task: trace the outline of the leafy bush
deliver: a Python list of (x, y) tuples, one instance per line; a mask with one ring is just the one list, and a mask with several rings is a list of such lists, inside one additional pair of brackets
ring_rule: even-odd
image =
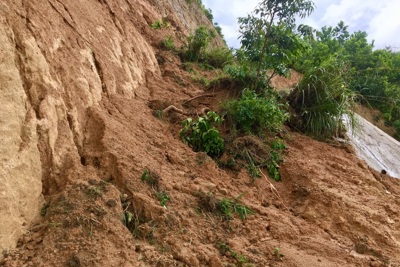
[(232, 120), (236, 128), (240, 131), (247, 133), (259, 133), (262, 131), (267, 131), (274, 132), (280, 130), (283, 124), (289, 117), (288, 113), (284, 109), (284, 105), (279, 103), (274, 95), (264, 96), (260, 96), (251, 90), (245, 89), (242, 93), (242, 95), (240, 99), (227, 102), (224, 105), (228, 115)]
[(219, 132), (213, 125), (214, 124), (220, 125), (222, 123), (222, 119), (214, 112), (210, 111), (206, 115), (195, 120), (191, 118), (186, 119), (182, 124), (183, 128), (180, 132), (180, 135), (183, 141), (189, 145), (194, 151), (202, 151), (207, 153), (211, 157), (216, 158), (222, 155), (224, 148), (224, 141)]
[(169, 50), (175, 50), (175, 45), (174, 41), (173, 36), (168, 36), (161, 42), (161, 46), (166, 49)]
[[(256, 78), (251, 88), (259, 92), (263, 91), (263, 87), (259, 85), (259, 81), (269, 75), (268, 81), (277, 74), (284, 75), (288, 75), (288, 65), (292, 63), (292, 60), (303, 47), (303, 42), (293, 30), (295, 25), (296, 17), (304, 18), (312, 13), (314, 9), (314, 2), (307, 0), (283, 0), (279, 1), (271, 0), (265, 0), (260, 2), (253, 12), (246, 17), (238, 18), (241, 45), (241, 49), (246, 56), (248, 60), (256, 64)], [(272, 69), (272, 74), (267, 73)]]
[(230, 64), (225, 66), (224, 68), (224, 72), (226, 73), (236, 82), (243, 88), (249, 87), (252, 85), (255, 80), (256, 76), (256, 72), (254, 72), (252, 67), (246, 62), (241, 62), (237, 64)]
[(216, 68), (223, 68), (224, 66), (233, 62), (233, 55), (231, 50), (225, 47), (218, 47), (206, 51), (204, 55), (204, 59), (202, 61)]
[(290, 105), (294, 110), (297, 115), (297, 119), (291, 122), (296, 128), (316, 138), (322, 139), (330, 137), (338, 133), (343, 127), (342, 118), (347, 114), (353, 127), (356, 123), (352, 108), (355, 102), (356, 95), (346, 87), (344, 76), (346, 71), (343, 65), (334, 58), (332, 58), (322, 63), (320, 67), (315, 67), (306, 72), (303, 78), (296, 88), (291, 93), (288, 98)]
[(160, 20), (156, 20), (149, 26), (153, 29), (157, 29), (168, 28), (169, 26), (167, 22), (162, 19), (160, 22)]
[(197, 61), (200, 59), (201, 55), (204, 51), (208, 45), (210, 40), (211, 39), (215, 37), (215, 33), (204, 26), (200, 26), (202, 27), (197, 28), (194, 35), (190, 35), (187, 43), (183, 48), (181, 53), (181, 57), (183, 61)]
[(212, 13), (212, 10), (210, 9), (203, 8), (203, 11), (205, 15), (210, 21), (211, 22), (213, 22), (214, 17)]
[(214, 24), (214, 27), (216, 31), (220, 36), (223, 40), (225, 42), (224, 36), (222, 32), (222, 29), (216, 21)]
[(394, 127), (396, 131), (396, 135), (395, 136), (396, 138), (400, 138), (400, 120), (396, 120), (393, 124)]

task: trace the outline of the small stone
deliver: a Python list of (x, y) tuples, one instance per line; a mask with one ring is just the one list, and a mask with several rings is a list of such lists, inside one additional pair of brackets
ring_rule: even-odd
[(98, 184), (96, 180), (95, 179), (91, 179), (88, 181), (90, 185), (97, 185)]
[(109, 199), (106, 203), (107, 206), (112, 208), (117, 206), (117, 202), (113, 199)]
[(223, 195), (228, 195), (228, 191), (224, 188), (219, 188), (219, 192)]
[(80, 267), (81, 265), (80, 259), (77, 255), (73, 255), (72, 257), (67, 260), (66, 265), (66, 266), (71, 267)]
[(387, 218), (387, 222), (390, 224), (394, 224), (396, 222), (390, 218)]

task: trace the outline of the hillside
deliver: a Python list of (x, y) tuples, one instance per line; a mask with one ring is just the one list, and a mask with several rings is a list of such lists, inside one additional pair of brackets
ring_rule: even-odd
[[(374, 171), (357, 158), (351, 146), (321, 143), (288, 130), (283, 134), (287, 145), (285, 161), (281, 166), (282, 182), (275, 182), (268, 177), (250, 178), (245, 168), (233, 170), (224, 169), (204, 153), (195, 153), (179, 139), (180, 122), (188, 115), (201, 114), (204, 108), (219, 109), (219, 103), (238, 94), (227, 84), (222, 83), (208, 89), (187, 72), (176, 54), (162, 49), (160, 42), (172, 35), (178, 48), (199, 25), (212, 26), (195, 1), (173, 0), (152, 1), (132, 0), (98, 1), (30, 0), (0, 3), (0, 158), (0, 247), (3, 257), (0, 266), (52, 266), (80, 267), (84, 266), (324, 266), (400, 266), (400, 230), (399, 209), (400, 181)], [(224, 218), (215, 213), (216, 202), (221, 199), (232, 200), (242, 194), (239, 202), (254, 211), (246, 220)], [(240, 137), (233, 141), (238, 147), (249, 146), (264, 153), (260, 140), (254, 137)], [(157, 117), (157, 112), (171, 105), (181, 109), (183, 114), (173, 112)], [(149, 26), (158, 20), (166, 22), (168, 26), (157, 30)], [(211, 76), (216, 73), (204, 71), (202, 75)]]

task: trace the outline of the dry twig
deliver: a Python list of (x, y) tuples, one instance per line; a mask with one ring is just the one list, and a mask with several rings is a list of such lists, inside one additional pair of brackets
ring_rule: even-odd
[(263, 173), (261, 169), (259, 169), (260, 172), (268, 183), (270, 184), (270, 188), (271, 190), (281, 202), (282, 204), (285, 208), (285, 209), (289, 211), (288, 207), (285, 205), (279, 193), (273, 184), (268, 180), (267, 176)]

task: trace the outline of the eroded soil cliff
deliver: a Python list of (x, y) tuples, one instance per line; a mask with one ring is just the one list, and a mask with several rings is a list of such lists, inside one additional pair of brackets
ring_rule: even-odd
[[(204, 23), (211, 26), (200, 10), (186, 1), (83, 0), (79, 1), (36, 0), (0, 3), (0, 82), (0, 129), (1, 133), (0, 190), (0, 243), (4, 258), (0, 265), (9, 266), (298, 266), (400, 266), (399, 180), (374, 172), (356, 157), (352, 148), (346, 145), (327, 145), (288, 131), (284, 137), (288, 146), (285, 163), (281, 166), (282, 182), (275, 182), (267, 177), (251, 179), (245, 169), (234, 171), (222, 169), (210, 158), (202, 153), (195, 153), (179, 140), (180, 121), (187, 116), (173, 113), (162, 117), (156, 111), (173, 105), (193, 115), (207, 107), (217, 109), (217, 103), (236, 94), (222, 83), (208, 91), (189, 77), (176, 54), (161, 49), (158, 44), (168, 35), (173, 35), (177, 45), (181, 45), (191, 30)], [(233, 199), (242, 194), (240, 201), (254, 212), (247, 220), (227, 220), (211, 212), (214, 199)], [(152, 29), (149, 25), (164, 18), (170, 26), (160, 30)], [(205, 93), (213, 93), (213, 97), (200, 98), (188, 104), (187, 100)], [(142, 181), (146, 170), (153, 179), (151, 183)], [(164, 196), (170, 197), (165, 206), (159, 204)]]

